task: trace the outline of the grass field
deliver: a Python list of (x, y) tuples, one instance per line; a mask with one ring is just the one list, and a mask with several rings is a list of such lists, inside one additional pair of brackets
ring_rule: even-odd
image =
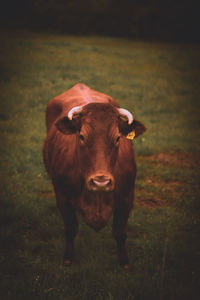
[[(1, 224), (0, 259), (1, 269), (0, 298), (4, 300), (38, 299), (75, 300), (81, 299), (86, 300), (158, 300), (199, 299), (200, 295), (200, 201), (199, 197), (200, 139), (200, 101), (199, 97), (200, 83), (200, 45), (172, 44), (153, 42), (142, 42), (104, 37), (80, 37), (40, 33), (16, 32), (1, 32), (0, 55), (1, 76), (0, 121), (1, 131), (0, 156), (1, 162), (0, 177), (1, 201), (0, 220)], [(107, 227), (97, 234), (85, 225), (79, 215), (80, 227), (76, 242), (76, 262), (68, 268), (61, 265), (64, 246), (63, 224), (55, 204), (55, 199), (50, 182), (44, 170), (41, 152), (45, 135), (44, 112), (48, 100), (70, 88), (77, 82), (82, 82), (113, 97), (124, 107), (133, 112), (135, 117), (146, 125), (148, 131), (134, 142), (138, 168), (134, 209), (129, 220), (127, 246), (130, 259), (130, 267), (127, 271), (116, 266), (116, 246), (111, 234), (111, 220)]]

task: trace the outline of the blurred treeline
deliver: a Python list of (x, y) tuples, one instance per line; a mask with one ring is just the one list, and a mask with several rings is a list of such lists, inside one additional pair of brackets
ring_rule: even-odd
[(7, 0), (1, 6), (1, 24), (5, 26), (26, 27), (26, 28), (55, 30), (61, 32), (76, 34), (98, 34), (139, 38), (150, 38), (186, 41), (200, 41), (200, 36), (199, 32), (200, 24), (200, 19), (198, 7), (198, 1), (192, 0), (191, 1), (185, 0), (28, 0)]

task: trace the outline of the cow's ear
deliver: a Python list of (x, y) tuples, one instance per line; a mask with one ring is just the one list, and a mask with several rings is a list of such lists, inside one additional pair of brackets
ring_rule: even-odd
[(59, 131), (66, 135), (68, 135), (76, 133), (78, 131), (80, 131), (81, 123), (80, 118), (74, 118), (71, 120), (69, 120), (69, 118), (65, 116), (65, 117), (60, 118), (55, 124), (55, 125)]
[(119, 123), (119, 128), (120, 132), (124, 135), (129, 139), (132, 139), (137, 137), (146, 131), (146, 127), (140, 122), (136, 120), (134, 120), (131, 124), (127, 124), (129, 123), (120, 118)]
[(133, 129), (135, 132), (135, 137), (137, 137), (145, 132), (147, 128), (146, 128), (144, 124), (139, 121), (135, 120), (131, 123), (133, 124)]

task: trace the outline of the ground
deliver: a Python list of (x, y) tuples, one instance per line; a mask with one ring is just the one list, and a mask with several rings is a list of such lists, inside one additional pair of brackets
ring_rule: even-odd
[[(0, 293), (2, 299), (81, 299), (170, 300), (199, 299), (199, 271), (200, 267), (199, 244), (200, 223), (199, 214), (199, 139), (200, 135), (199, 118), (199, 70), (200, 64), (199, 45), (137, 41), (104, 37), (82, 37), (20, 31), (2, 31), (0, 48), (1, 80), (1, 106), (0, 110), (1, 142), (0, 146), (1, 156), (0, 184), (1, 192), (1, 229), (0, 258), (1, 270)], [(137, 164), (137, 173), (134, 209), (129, 219), (127, 247), (130, 259), (130, 266), (128, 270), (119, 269), (116, 264), (116, 246), (111, 234), (111, 220), (107, 227), (97, 234), (87, 227), (79, 215), (80, 226), (76, 242), (76, 259), (74, 265), (67, 268), (61, 265), (64, 246), (64, 236), (62, 220), (56, 208), (55, 197), (48, 177), (44, 169), (42, 158), (42, 146), (45, 135), (45, 108), (48, 101), (73, 86), (78, 82), (83, 82), (92, 88), (109, 95), (116, 99), (121, 106), (133, 112), (134, 117), (146, 125), (147, 132), (133, 141)]]

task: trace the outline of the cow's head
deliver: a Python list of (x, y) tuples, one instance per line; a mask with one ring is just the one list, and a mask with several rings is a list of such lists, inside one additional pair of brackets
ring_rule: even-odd
[[(111, 204), (111, 196), (112, 192), (115, 188), (114, 170), (117, 159), (121, 141), (121, 138), (125, 140), (127, 135), (134, 130), (136, 137), (143, 133), (146, 129), (144, 125), (134, 119), (132, 114), (128, 111), (124, 109), (115, 107), (108, 103), (91, 103), (84, 106), (73, 107), (68, 113), (68, 115), (61, 118), (56, 122), (56, 127), (65, 135), (76, 134), (76, 148), (79, 168), (85, 183), (85, 188), (87, 195), (87, 199), (81, 201), (85, 201), (85, 204), (81, 205), (86, 212), (90, 225), (97, 228), (103, 227), (105, 224), (113, 208)], [(90, 201), (89, 206), (87, 202), (91, 197), (96, 200)], [(105, 198), (101, 195), (106, 193), (108, 194)], [(92, 215), (88, 217), (90, 210)], [(105, 215), (97, 216), (99, 214), (107, 214)], [(99, 223), (94, 226), (95, 222)], [(100, 201), (99, 199), (105, 199)]]
[(79, 158), (79, 163), (80, 169), (85, 179), (86, 188), (90, 191), (102, 191), (109, 192), (113, 190), (115, 186), (115, 182), (113, 176), (113, 169), (116, 162), (121, 137), (126, 137), (130, 132), (135, 131), (135, 137), (136, 137), (143, 133), (146, 129), (144, 125), (138, 121), (134, 120), (133, 115), (128, 111), (121, 108), (117, 108), (110, 104), (104, 103), (92, 103), (87, 105), (75, 107), (69, 111), (67, 116), (63, 117), (56, 122), (56, 127), (64, 134), (68, 135), (73, 134), (77, 134), (77, 146)]

